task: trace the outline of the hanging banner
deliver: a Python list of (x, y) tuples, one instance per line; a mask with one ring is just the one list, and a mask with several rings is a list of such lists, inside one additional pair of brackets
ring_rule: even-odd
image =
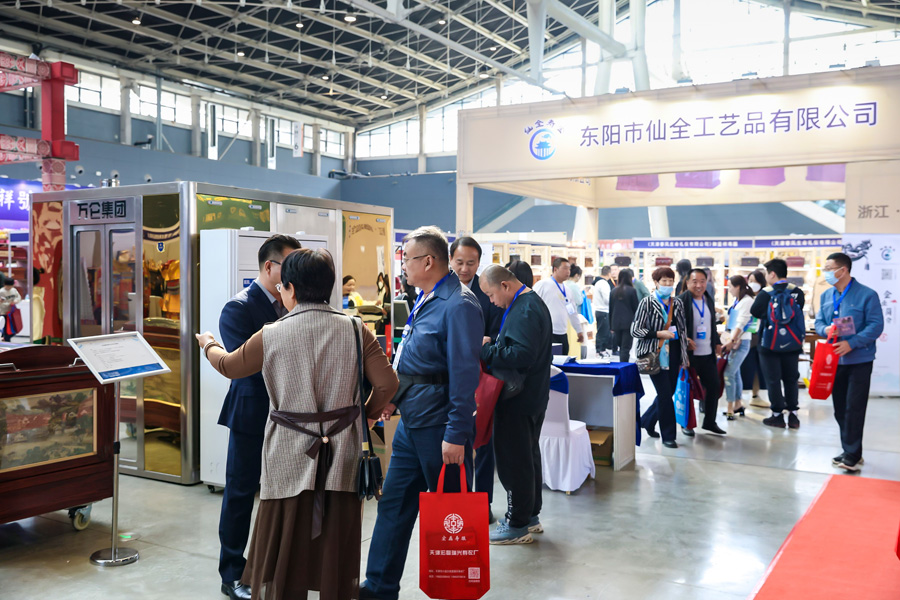
[(292, 122), (292, 156), (296, 158), (303, 157), (303, 123), (299, 122)]
[(877, 343), (877, 351), (871, 381), (870, 394), (896, 396), (900, 387), (900, 315), (898, 301), (900, 290), (900, 235), (858, 234), (844, 234), (843, 239), (843, 252), (849, 255), (853, 261), (852, 275), (861, 283), (873, 289), (880, 297), (884, 321), (884, 331)]
[(660, 238), (635, 238), (633, 242), (633, 248), (638, 249), (673, 248), (687, 248), (700, 249), (707, 248), (711, 249), (744, 248), (753, 248), (753, 239), (729, 239), (719, 238), (707, 239), (685, 238), (674, 238), (670, 239)]
[(774, 248), (794, 248), (807, 247), (811, 248), (832, 247), (837, 247), (842, 245), (842, 238), (838, 235), (826, 237), (796, 237), (765, 239), (766, 238), (754, 240), (754, 247), (767, 249)]

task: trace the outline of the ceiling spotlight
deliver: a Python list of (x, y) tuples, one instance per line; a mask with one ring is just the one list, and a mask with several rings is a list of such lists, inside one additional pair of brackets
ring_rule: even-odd
[(322, 80), (328, 81), (330, 77), (329, 76), (328, 74), (323, 74), (321, 77)]
[(445, 25), (447, 24), (447, 20), (444, 18), (442, 18), (438, 20), (438, 24), (441, 25)]
[(356, 15), (348, 12), (344, 15), (343, 20), (348, 23), (354, 23), (358, 20), (357, 19)]
[(135, 16), (132, 20), (132, 24), (137, 26), (141, 25), (141, 20), (139, 16)]
[(489, 51), (494, 52), (495, 50), (496, 52), (498, 48), (495, 46), (491, 46), (490, 48), (489, 46)]
[(486, 72), (482, 72), (479, 74), (479, 78), (481, 79), (485, 79), (489, 78), (489, 74)]
[(243, 51), (237, 51), (236, 55), (239, 57), (243, 57), (245, 56), (245, 52)]
[(298, 22), (294, 25), (299, 29), (300, 29), (304, 27), (304, 25), (302, 22)]
[(386, 100), (388, 98), (387, 94), (383, 94), (379, 97), (383, 100)]

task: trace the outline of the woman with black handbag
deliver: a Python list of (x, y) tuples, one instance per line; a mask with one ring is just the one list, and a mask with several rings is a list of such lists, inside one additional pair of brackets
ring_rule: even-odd
[[(323, 600), (346, 600), (358, 597), (361, 542), (361, 494), (377, 493), (378, 474), (368, 447), (368, 426), (387, 409), (398, 387), (398, 379), (370, 329), (327, 305), (335, 283), (334, 263), (328, 251), (304, 249), (291, 253), (282, 263), (282, 283), (277, 286), (288, 315), (266, 326), (235, 351), (228, 354), (209, 332), (196, 336), (212, 366), (228, 378), (240, 378), (262, 371), (270, 398), (270, 422), (266, 424), (259, 508), (242, 583), (251, 586), (253, 598), (277, 599), (306, 598), (308, 590), (317, 590)], [(363, 375), (373, 386), (372, 393), (361, 412)]]
[(677, 449), (675, 413), (673, 397), (681, 365), (688, 366), (687, 344), (680, 341), (687, 339), (683, 302), (672, 297), (675, 275), (670, 267), (659, 267), (652, 273), (652, 278), (657, 287), (656, 291), (640, 302), (631, 327), (631, 334), (637, 343), (636, 353), (638, 369), (644, 374), (649, 374), (656, 390), (656, 397), (653, 403), (641, 417), (641, 425), (652, 439), (661, 436), (654, 430), (658, 420), (664, 446)]

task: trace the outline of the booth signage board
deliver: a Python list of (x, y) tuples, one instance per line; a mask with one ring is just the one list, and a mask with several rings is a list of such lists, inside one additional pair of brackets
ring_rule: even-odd
[[(873, 289), (879, 296), (885, 328), (876, 343), (876, 353), (871, 380), (871, 394), (878, 395), (896, 396), (900, 387), (900, 305), (898, 301), (900, 295), (900, 235), (844, 234), (843, 239), (843, 252), (849, 255), (853, 261), (852, 275), (859, 282)], [(833, 293), (830, 288), (826, 293)]]
[(69, 203), (69, 225), (90, 224), (102, 224), (131, 223), (135, 222), (134, 198), (121, 198), (119, 199), (102, 199), (73, 202)]
[(900, 97), (900, 68), (886, 67), (829, 73), (644, 92), (624, 96), (614, 95), (460, 111), (458, 179), (466, 184), (660, 173), (886, 160), (900, 156), (900, 104), (890, 99)]
[(660, 238), (634, 238), (633, 243), (633, 249), (693, 248), (700, 249), (706, 248), (713, 249), (748, 248), (754, 248), (753, 239), (702, 239), (674, 238), (670, 239)]
[(841, 236), (833, 236), (831, 237), (794, 237), (766, 239), (766, 238), (754, 240), (754, 247), (767, 249), (776, 248), (807, 248), (838, 247), (843, 244)]
[(135, 378), (168, 373), (172, 371), (138, 331), (104, 335), (69, 339), (68, 342), (85, 363), (101, 384), (112, 383)]

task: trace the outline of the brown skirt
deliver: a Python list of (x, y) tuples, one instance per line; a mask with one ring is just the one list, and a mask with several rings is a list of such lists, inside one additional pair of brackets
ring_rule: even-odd
[(362, 506), (356, 493), (327, 491), (325, 495), (325, 505), (321, 535), (315, 540), (311, 540), (311, 531), (314, 491), (303, 491), (299, 496), (283, 499), (261, 501), (259, 507), (242, 582), (251, 586), (253, 600), (305, 600), (309, 590), (319, 591), (321, 600), (354, 600), (358, 598), (360, 565)]

